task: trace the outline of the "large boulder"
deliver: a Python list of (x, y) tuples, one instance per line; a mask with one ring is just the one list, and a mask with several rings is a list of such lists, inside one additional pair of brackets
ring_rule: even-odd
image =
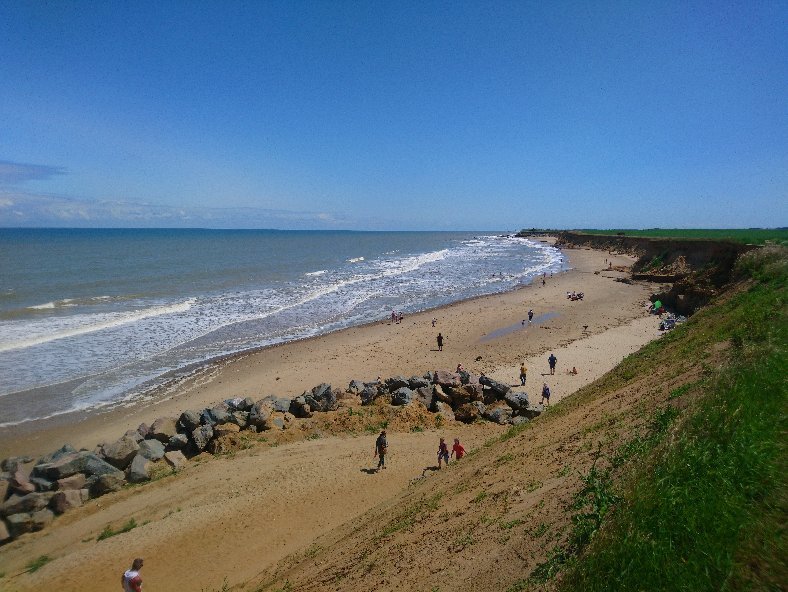
[(406, 387), (401, 387), (392, 393), (392, 404), (401, 406), (402, 405), (406, 405), (412, 402), (415, 397), (414, 392), (410, 388)]
[(460, 387), (462, 383), (460, 375), (454, 372), (443, 370), (435, 370), (433, 377), (433, 382), (445, 387)]
[(10, 484), (8, 480), (4, 479), (0, 479), (0, 503), (2, 503), (8, 496), (11, 490)]
[(394, 376), (387, 379), (385, 381), (386, 390), (392, 394), (399, 389), (405, 387), (409, 387), (408, 379), (402, 376)]
[(501, 399), (505, 397), (505, 395), (512, 389), (509, 385), (499, 382), (486, 376), (481, 376), (479, 379), (479, 383), (488, 388), (492, 390), (496, 394), (496, 398)]
[(64, 444), (61, 448), (48, 454), (43, 456), (38, 460), (36, 464), (42, 464), (51, 463), (63, 457), (77, 452), (77, 450), (68, 444)]
[(30, 477), (30, 483), (34, 485), (35, 491), (40, 492), (50, 491), (55, 489), (55, 484), (52, 482), (40, 477)]
[(504, 403), (498, 403), (492, 406), (488, 406), (483, 413), (484, 418), (500, 425), (504, 425), (508, 423), (512, 416), (512, 409)]
[(518, 411), (521, 409), (525, 409), (529, 406), (529, 402), (527, 393), (523, 392), (510, 391), (505, 395), (504, 400), (510, 407), (516, 411)]
[(300, 396), (293, 399), (290, 405), (289, 412), (298, 418), (308, 418), (313, 416), (312, 408), (304, 396)]
[(186, 433), (190, 433), (199, 426), (202, 424), (200, 412), (193, 410), (186, 410), (179, 416), (179, 423), (184, 431)]
[(128, 481), (131, 483), (139, 483), (149, 480), (152, 467), (150, 459), (147, 458), (141, 454), (137, 454), (132, 461), (128, 468), (127, 473)]
[(83, 503), (82, 494), (80, 490), (76, 489), (60, 491), (55, 493), (50, 501), (49, 507), (52, 509), (55, 514), (61, 514), (73, 508), (80, 507)]
[(413, 390), (430, 386), (430, 381), (423, 377), (414, 376), (410, 378), (409, 377), (407, 386)]
[[(270, 397), (267, 397), (260, 400), (253, 405), (249, 413), (248, 422), (251, 425), (259, 429), (264, 429), (264, 426), (274, 409), (274, 404)], [(288, 404), (288, 409), (291, 407)]]
[(463, 387), (443, 387), (444, 392), (449, 396), (452, 407), (456, 408), (464, 404), (469, 403), (473, 400), (471, 394)]
[(230, 422), (230, 413), (229, 406), (225, 403), (220, 403), (220, 404), (210, 409), (209, 412), (214, 421), (214, 425), (218, 424), (222, 424)]
[(34, 512), (46, 507), (49, 503), (54, 494), (53, 492), (37, 492), (28, 494), (23, 496), (13, 495), (0, 506), (0, 516), (9, 516), (14, 514)]
[(83, 473), (89, 476), (95, 476), (120, 472), (118, 469), (91, 452), (83, 451), (67, 454), (50, 463), (36, 465), (33, 469), (32, 476), (41, 477), (50, 481), (55, 481), (79, 473)]
[(192, 433), (192, 439), (198, 451), (203, 451), (213, 436), (213, 428), (208, 425), (197, 427)]
[(176, 471), (180, 470), (187, 464), (187, 460), (183, 453), (179, 451), (170, 451), (165, 453), (164, 460)]
[(517, 415), (518, 415), (532, 419), (536, 418), (544, 412), (544, 407), (540, 404), (529, 404), (526, 408), (521, 408), (517, 411)]
[[(124, 473), (118, 474), (108, 474), (90, 478), (86, 484), (91, 497), (99, 497), (112, 492), (119, 491), (123, 487), (126, 482)], [(86, 490), (82, 489), (81, 492)]]
[[(246, 428), (249, 424), (249, 417), (250, 413), (247, 411), (231, 411), (230, 414), (230, 422), (236, 425), (242, 429)], [(288, 402), (289, 405), (289, 399)]]
[(172, 417), (163, 417), (155, 420), (150, 429), (148, 437), (155, 439), (164, 444), (168, 442), (171, 437), (177, 433), (177, 419)]
[(306, 402), (312, 411), (316, 411), (323, 412), (332, 411), (337, 409), (337, 400), (330, 384), (323, 383), (313, 388), (310, 393), (304, 393), (304, 397)]
[(78, 472), (77, 474), (61, 479), (56, 482), (56, 488), (59, 490), (79, 490), (85, 487), (87, 480), (84, 474)]
[(517, 426), (530, 421), (527, 417), (519, 416), (514, 416), (509, 420), (509, 424), (513, 426)]
[(112, 465), (120, 470), (125, 470), (139, 450), (140, 446), (134, 438), (124, 436), (112, 443), (102, 447), (102, 452), (105, 460)]
[(464, 423), (470, 424), (477, 420), (481, 415), (479, 408), (475, 405), (471, 403), (467, 403), (462, 405), (455, 410), (455, 419)]
[(455, 414), (453, 409), (449, 404), (439, 400), (435, 399), (429, 411), (431, 411), (444, 417), (445, 419), (453, 421), (455, 420)]
[(262, 399), (264, 401), (268, 401), (273, 411), (278, 412), (284, 413), (289, 411), (291, 399), (286, 397), (281, 397), (273, 395), (269, 395)]
[(213, 427), (217, 423), (215, 419), (211, 413), (211, 409), (205, 409), (200, 412), (200, 420), (201, 424)]
[(35, 522), (31, 513), (22, 513), (11, 515), (6, 517), (5, 521), (7, 525), (11, 538), (17, 538), (23, 534), (33, 532), (34, 530)]
[(434, 390), (432, 386), (427, 386), (423, 387), (420, 387), (414, 391), (415, 399), (424, 405), (427, 409), (431, 409), (434, 398)]
[(143, 437), (138, 430), (134, 429), (130, 429), (130, 430), (125, 431), (124, 436), (132, 439), (136, 442), (138, 443), (144, 439)]
[(379, 391), (378, 386), (374, 385), (366, 384), (360, 394), (361, 401), (362, 405), (368, 405), (373, 403), (375, 399), (379, 396)]
[(179, 433), (171, 437), (167, 445), (167, 450), (183, 450), (188, 446), (189, 440), (187, 435)]
[(31, 516), (33, 523), (33, 532), (42, 530), (51, 524), (55, 517), (53, 512), (46, 508), (32, 513)]
[(452, 398), (441, 385), (436, 383), (433, 387), (434, 398), (445, 403), (450, 404), (452, 403)]
[(137, 455), (152, 461), (157, 461), (164, 457), (165, 447), (163, 443), (156, 439), (144, 440), (139, 444), (139, 448)]
[(26, 476), (22, 470), (18, 469), (13, 472), (13, 473), (8, 481), (9, 486), (12, 491), (20, 495), (24, 495), (35, 492), (37, 489), (35, 484)]
[(363, 381), (357, 380), (351, 380), (348, 387), (348, 391), (354, 393), (358, 394), (364, 389), (365, 385)]

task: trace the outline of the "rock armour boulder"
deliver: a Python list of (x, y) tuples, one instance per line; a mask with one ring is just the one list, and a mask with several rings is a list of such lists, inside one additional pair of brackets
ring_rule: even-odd
[(128, 466), (140, 448), (138, 442), (133, 438), (125, 436), (112, 443), (102, 447), (102, 453), (105, 460), (110, 464), (120, 470), (125, 470)]

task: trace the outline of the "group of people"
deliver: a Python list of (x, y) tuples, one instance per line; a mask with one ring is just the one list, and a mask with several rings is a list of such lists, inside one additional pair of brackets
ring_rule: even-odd
[[(441, 469), (444, 462), (448, 466), (450, 457), (456, 457), (457, 461), (467, 453), (460, 442), (459, 438), (455, 438), (451, 453), (450, 453), (444, 438), (441, 436), (438, 451), (438, 469)], [(382, 430), (376, 440), (375, 445), (374, 456), (378, 456), (378, 461), (377, 470), (386, 469), (385, 461), (388, 450), (387, 435), (386, 430)]]
[(397, 312), (392, 310), (391, 315), (391, 322), (394, 323), (398, 324), (402, 322), (404, 320), (404, 316), (402, 312)]

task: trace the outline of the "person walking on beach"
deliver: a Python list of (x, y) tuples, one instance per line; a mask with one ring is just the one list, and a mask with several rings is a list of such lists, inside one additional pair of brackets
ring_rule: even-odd
[(524, 386), (526, 383), (527, 372), (527, 368), (524, 362), (521, 364), (520, 371), (520, 378), (521, 386)]
[(377, 439), (375, 445), (375, 452), (373, 456), (375, 455), (379, 457), (379, 461), (378, 463), (377, 470), (380, 470), (381, 468), (385, 469), (385, 456), (387, 452), (387, 445), (386, 430), (382, 430)]
[(540, 404), (547, 406), (549, 406), (549, 401), (551, 394), (550, 388), (547, 383), (543, 383), (542, 396), (542, 400), (541, 398)]
[(532, 309), (529, 309), (528, 314), (528, 320), (531, 324), (534, 314)]
[(437, 318), (433, 318), (432, 321), (432, 327), (435, 327), (437, 322)]
[(439, 332), (436, 339), (438, 348), (438, 351), (442, 351), (444, 338), (440, 332)]
[(455, 456), (457, 460), (461, 459), (465, 454), (465, 449), (460, 443), (459, 438), (455, 438), (451, 454), (451, 456)]
[(446, 461), (445, 462), (448, 467), (449, 462), (449, 452), (448, 447), (443, 437), (440, 438), (438, 453), (438, 469), (442, 469), (442, 461)]
[(550, 375), (554, 375), (556, 363), (557, 363), (557, 358), (552, 352), (548, 358), (548, 362), (550, 370)]
[(135, 558), (130, 569), (125, 571), (122, 576), (121, 583), (123, 592), (142, 592), (142, 579), (139, 572), (143, 566), (143, 558)]

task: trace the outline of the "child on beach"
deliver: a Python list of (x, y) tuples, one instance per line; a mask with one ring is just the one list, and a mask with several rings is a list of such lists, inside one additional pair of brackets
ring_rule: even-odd
[(456, 457), (457, 460), (461, 459), (465, 454), (465, 449), (460, 443), (459, 439), (455, 437), (451, 455)]
[(523, 387), (526, 383), (527, 369), (525, 364), (524, 361), (521, 365), (520, 370), (520, 382)]
[(438, 469), (442, 469), (442, 461), (446, 461), (445, 462), (448, 467), (449, 462), (449, 453), (447, 445), (443, 437), (441, 437), (440, 440), (438, 452)]

